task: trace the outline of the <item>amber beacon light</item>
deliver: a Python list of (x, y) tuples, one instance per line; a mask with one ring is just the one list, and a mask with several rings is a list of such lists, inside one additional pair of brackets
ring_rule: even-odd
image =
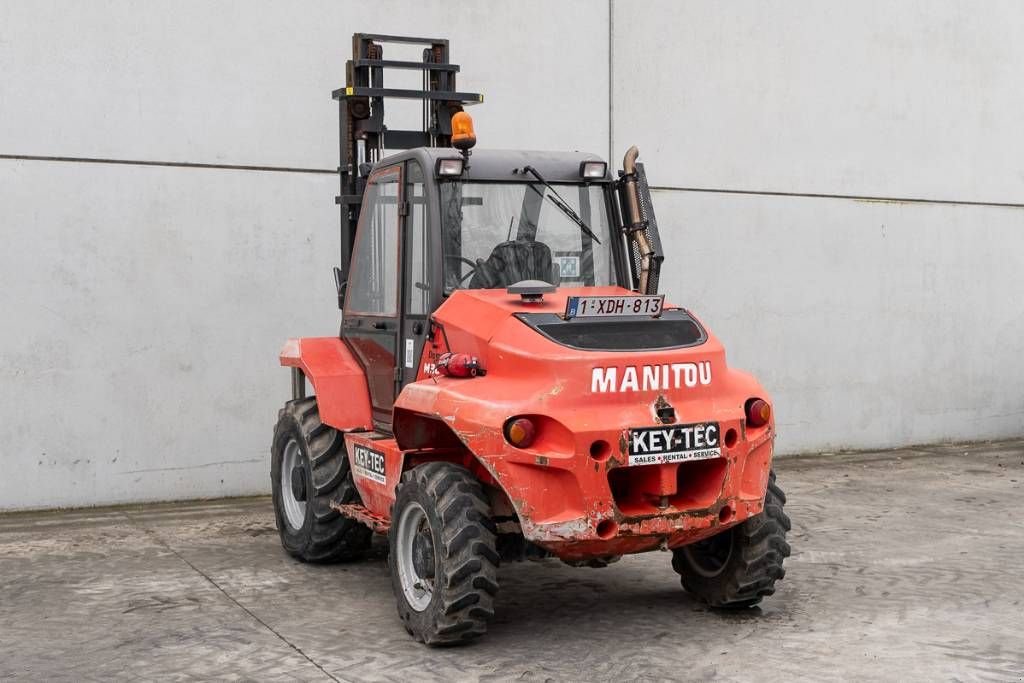
[(477, 141), (471, 116), (463, 110), (454, 114), (451, 121), (451, 126), (452, 130), (451, 141), (452, 146), (463, 151), (468, 150), (475, 146)]

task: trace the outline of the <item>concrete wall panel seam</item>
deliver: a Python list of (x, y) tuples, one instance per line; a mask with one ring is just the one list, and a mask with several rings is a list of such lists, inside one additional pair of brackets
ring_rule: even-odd
[(924, 204), (960, 206), (971, 206), (1001, 208), (1024, 208), (1024, 203), (921, 198), (909, 197), (895, 197), (818, 193), (784, 192), (697, 187), (677, 187), (658, 185), (651, 185), (652, 190), (679, 192), (718, 194), (775, 197), (785, 197), (815, 199), (836, 199), (871, 202), (911, 204)]
[(146, 160), (98, 158), (27, 155), (0, 154), (0, 160), (84, 163), (148, 166), (157, 166), (178, 168), (216, 169), (304, 173), (327, 174), (337, 174), (337, 169), (296, 168), (292, 167), (243, 165), (229, 164), (219, 164)]

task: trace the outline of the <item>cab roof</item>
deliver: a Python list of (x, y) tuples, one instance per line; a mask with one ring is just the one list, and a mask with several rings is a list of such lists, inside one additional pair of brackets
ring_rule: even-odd
[[(550, 182), (581, 182), (580, 166), (583, 161), (605, 161), (599, 155), (583, 152), (563, 152), (516, 150), (493, 150), (481, 149), (472, 151), (469, 161), (469, 169), (461, 178), (465, 180), (520, 182), (534, 179), (521, 170), (526, 166), (532, 166)], [(461, 159), (461, 154), (457, 149), (419, 147), (397, 153), (382, 159), (375, 164), (375, 168), (381, 168), (413, 158), (423, 164), (425, 174), (433, 176), (438, 159)], [(606, 172), (606, 177), (592, 182), (608, 182), (612, 178)]]

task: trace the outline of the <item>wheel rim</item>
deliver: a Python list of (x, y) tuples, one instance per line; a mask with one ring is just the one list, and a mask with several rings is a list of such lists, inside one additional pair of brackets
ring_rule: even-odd
[(279, 495), (288, 525), (294, 530), (300, 530), (304, 526), (306, 513), (306, 502), (298, 500), (295, 496), (292, 485), (292, 472), (294, 468), (301, 466), (303, 460), (301, 451), (298, 442), (292, 438), (286, 445), (284, 449), (279, 480)]
[(714, 577), (721, 573), (729, 561), (733, 551), (733, 528), (725, 532), (685, 547), (684, 551), (687, 555), (694, 570), (702, 576), (710, 578)]
[[(401, 512), (396, 528), (396, 560), (399, 578), (404, 596), (409, 605), (416, 611), (424, 611), (430, 603), (433, 596), (433, 572), (422, 571), (422, 559), (417, 569), (416, 546), (422, 548), (425, 544), (429, 547), (431, 558), (429, 563), (433, 564), (433, 542), (428, 520), (424, 509), (419, 503), (411, 502)], [(425, 576), (428, 572), (432, 576)]]

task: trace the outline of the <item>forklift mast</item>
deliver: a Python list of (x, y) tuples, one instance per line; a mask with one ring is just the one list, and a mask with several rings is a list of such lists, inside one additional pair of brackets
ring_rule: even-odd
[[(397, 151), (419, 147), (449, 147), (452, 116), (465, 106), (482, 103), (483, 95), (456, 91), (456, 75), (461, 67), (450, 62), (450, 47), (447, 39), (424, 38), (357, 33), (353, 35), (353, 54), (346, 67), (346, 86), (331, 93), (339, 103), (340, 175), (340, 194), (335, 199), (340, 208), (341, 248), (340, 259), (341, 269), (347, 274), (366, 181), (372, 166), (383, 156), (384, 150)], [(422, 122), (419, 130), (391, 130), (385, 124), (385, 102), (387, 98), (422, 100)], [(397, 89), (384, 87), (385, 69), (418, 70), (423, 74), (421, 89)], [(383, 50), (383, 43), (423, 45), (422, 61), (385, 60)], [(336, 271), (339, 294), (344, 273)]]

